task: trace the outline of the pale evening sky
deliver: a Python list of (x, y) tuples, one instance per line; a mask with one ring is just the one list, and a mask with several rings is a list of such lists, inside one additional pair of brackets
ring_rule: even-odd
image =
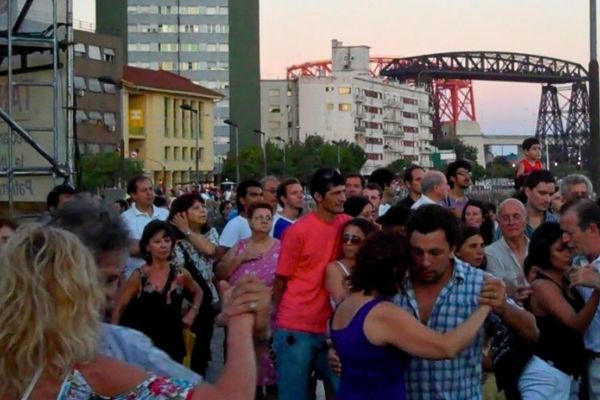
[[(589, 56), (589, 36), (588, 13), (589, 1), (585, 0), (261, 0), (261, 75), (266, 78), (284, 78), (286, 66), (313, 60), (329, 59), (331, 39), (338, 39), (349, 45), (366, 45), (371, 47), (371, 55), (394, 56), (408, 56), (438, 52), (469, 50), (492, 50), (538, 54), (582, 63), (586, 69)], [(479, 123), (485, 133), (534, 133), (541, 87), (535, 84), (489, 83), (475, 82), (475, 99)], [(94, 0), (75, 0), (75, 19), (94, 21)]]

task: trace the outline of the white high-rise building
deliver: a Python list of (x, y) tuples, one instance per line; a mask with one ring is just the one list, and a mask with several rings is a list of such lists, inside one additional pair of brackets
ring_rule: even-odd
[(262, 129), (272, 138), (279, 137), (285, 140), (305, 140), (308, 135), (320, 135), (327, 141), (346, 141), (358, 144), (366, 153), (367, 161), (361, 172), (367, 175), (377, 168), (384, 167), (396, 160), (401, 159), (427, 167), (431, 166), (432, 117), (433, 109), (430, 105), (428, 92), (424, 89), (371, 77), (369, 70), (369, 48), (365, 46), (344, 46), (334, 39), (332, 49), (332, 59), (330, 72), (309, 76), (300, 76), (293, 80), (266, 80), (261, 82), (261, 113)]

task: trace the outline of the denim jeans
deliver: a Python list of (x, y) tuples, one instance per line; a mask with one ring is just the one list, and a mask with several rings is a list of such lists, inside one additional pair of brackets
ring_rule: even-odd
[(570, 376), (555, 368), (536, 356), (533, 356), (526, 366), (519, 379), (518, 386), (523, 400), (568, 400), (577, 399), (578, 387), (578, 381), (576, 381)]
[(593, 358), (588, 362), (589, 384), (589, 396), (590, 400), (600, 400), (600, 359)]
[(274, 349), (276, 356), (277, 383), (279, 390), (279, 400), (306, 400), (308, 396), (309, 378), (313, 370), (317, 373), (317, 377), (324, 380), (328, 384), (337, 392), (339, 385), (339, 379), (330, 369), (327, 360), (326, 334), (315, 334), (283, 329), (277, 329), (274, 336)]

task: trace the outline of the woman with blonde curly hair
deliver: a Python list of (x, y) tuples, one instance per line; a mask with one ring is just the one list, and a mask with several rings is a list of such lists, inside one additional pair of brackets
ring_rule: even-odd
[[(91, 254), (72, 233), (56, 228), (29, 225), (18, 230), (0, 253), (0, 359), (0, 399), (44, 399), (79, 400), (96, 398), (111, 399), (252, 399), (254, 394), (255, 362), (252, 346), (252, 330), (262, 309), (268, 309), (268, 300), (265, 307), (254, 304), (249, 307), (231, 289), (225, 297), (224, 305), (229, 311), (228, 325), (229, 331), (228, 350), (236, 363), (226, 363), (222, 378), (214, 385), (201, 385), (195, 388), (191, 383), (177, 379), (158, 377), (119, 361), (98, 355), (101, 313), (104, 297), (94, 260)], [(247, 311), (241, 314), (240, 307)]]

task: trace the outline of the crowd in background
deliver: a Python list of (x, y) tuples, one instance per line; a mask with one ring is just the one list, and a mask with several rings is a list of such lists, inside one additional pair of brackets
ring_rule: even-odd
[[(57, 186), (48, 196), (48, 212), (36, 223), (19, 226), (9, 219), (0, 219), (0, 349), (0, 398), (97, 398), (308, 399), (315, 398), (315, 386), (322, 381), (328, 399), (600, 399), (600, 210), (589, 178), (575, 173), (558, 181), (540, 162), (541, 148), (534, 138), (523, 142), (524, 157), (515, 174), (515, 193), (496, 204), (471, 198), (471, 164), (464, 159), (450, 163), (444, 172), (409, 166), (400, 177), (385, 168), (374, 171), (368, 178), (328, 168), (318, 168), (309, 181), (269, 176), (220, 189), (189, 186), (163, 194), (146, 175), (133, 178), (127, 186), (128, 197), (109, 204), (93, 195), (77, 193), (68, 185)], [(226, 327), (226, 361), (223, 373), (214, 385), (205, 384), (215, 326)]]

